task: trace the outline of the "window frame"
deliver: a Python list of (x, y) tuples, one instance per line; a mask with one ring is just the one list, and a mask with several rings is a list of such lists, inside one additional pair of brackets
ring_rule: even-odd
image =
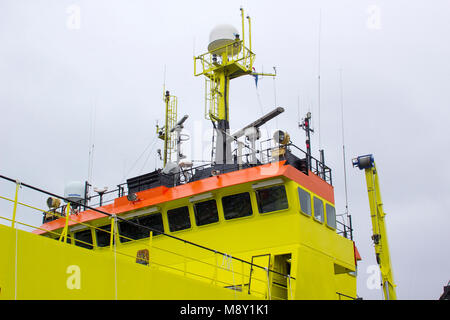
[[(255, 194), (257, 209), (259, 214), (261, 215), (265, 215), (273, 213), (275, 213), (283, 211), (288, 210), (290, 206), (289, 205), (289, 199), (287, 189), (285, 184), (283, 183), (281, 184), (272, 185), (268, 186), (259, 188), (253, 190)], [(266, 212), (261, 212), (260, 207), (258, 196), (258, 191), (270, 189), (278, 187), (280, 187), (280, 186), (284, 187), (284, 191), (286, 198), (287, 203), (287, 207), (285, 208), (280, 209)]]
[[(336, 211), (336, 210), (335, 206), (330, 203), (325, 203), (325, 208), (326, 224), (328, 227), (334, 230), (338, 229), (337, 228)], [(334, 208), (333, 209), (334, 213), (334, 226), (329, 225), (328, 212), (328, 207)]]
[[(300, 209), (300, 213), (308, 217), (312, 217), (313, 216), (312, 199), (312, 193), (301, 187), (297, 187), (297, 191), (299, 202)], [(300, 195), (300, 191), (307, 193), (309, 197), (309, 214), (303, 211), (302, 207), (302, 203)]]
[[(191, 210), (189, 207), (189, 205), (185, 204), (187, 205), (184, 205), (165, 210), (165, 214), (166, 216), (169, 229), (168, 231), (172, 233), (184, 231), (192, 229), (193, 225), (191, 217)], [(186, 207), (187, 209), (189, 221), (189, 227), (187, 228), (176, 230), (172, 231), (171, 228), (170, 217), (169, 219), (170, 213), (168, 212), (179, 209)]]
[[(313, 209), (314, 207), (313, 216), (314, 220), (322, 224), (326, 223), (325, 222), (325, 210), (324, 201), (320, 198), (314, 195), (313, 196)], [(322, 219), (320, 220), (316, 218), (316, 207), (315, 203), (316, 199), (321, 202), (322, 206), (321, 205), (322, 209), (321, 216)]]
[[(165, 233), (164, 223), (163, 219), (163, 215), (161, 211), (156, 211), (158, 212), (145, 213), (141, 215), (130, 215), (132, 216), (126, 218), (127, 221), (132, 220), (145, 218), (154, 215), (160, 215), (161, 220), (162, 232), (162, 233), (153, 233), (153, 237), (156, 237), (162, 235), (160, 234)], [(127, 223), (122, 221), (118, 221), (117, 228), (118, 233), (119, 243), (123, 244), (134, 243), (135, 241), (139, 241), (144, 239), (148, 239), (150, 237), (149, 233), (146, 237), (144, 237), (137, 239), (132, 239), (128, 240), (129, 236), (122, 235), (121, 226), (120, 228), (121, 223)], [(125, 236), (128, 239), (124, 239)]]
[[(237, 193), (233, 193), (221, 196), (220, 200), (221, 210), (222, 208), (223, 217), (226, 222), (231, 221), (237, 221), (235, 220), (250, 218), (254, 216), (254, 209), (252, 201), (252, 195), (250, 191), (244, 191)], [(248, 198), (250, 206), (251, 213), (248, 215), (235, 217), (229, 218), (226, 217), (226, 213), (224, 208), (223, 199), (229, 197), (237, 196), (243, 194), (248, 194)]]
[[(98, 226), (94, 228), (95, 240), (95, 247), (98, 248), (103, 248), (108, 247), (110, 246), (111, 234), (111, 222), (109, 223), (104, 225)], [(103, 232), (107, 234), (108, 236), (108, 240), (106, 245), (99, 246), (98, 236), (98, 233), (101, 233), (99, 232)], [(113, 237), (113, 244), (116, 242), (115, 237)], [(109, 229), (109, 230), (106, 229), (110, 228)]]
[[(195, 225), (197, 227), (201, 227), (208, 226), (214, 224), (216, 224), (220, 222), (219, 213), (219, 205), (217, 199), (213, 198), (208, 198), (210, 199), (207, 199), (199, 201), (192, 203), (193, 212)], [(199, 226), (197, 219), (197, 212), (196, 205), (201, 204), (207, 202), (211, 202), (213, 200), (216, 206), (216, 213), (217, 221), (201, 224)]]
[[(91, 227), (86, 227), (88, 228), (83, 228), (74, 232), (73, 233), (73, 244), (76, 246), (90, 250), (92, 250), (97, 247), (96, 244), (96, 240), (93, 234), (93, 231)], [(84, 243), (84, 242), (88, 243), (87, 241), (76, 239), (76, 234), (81, 232), (85, 232), (86, 231), (90, 231), (91, 237), (91, 241), (90, 248), (85, 246), (89, 246), (88, 245)], [(79, 242), (82, 241), (84, 241), (83, 242)]]

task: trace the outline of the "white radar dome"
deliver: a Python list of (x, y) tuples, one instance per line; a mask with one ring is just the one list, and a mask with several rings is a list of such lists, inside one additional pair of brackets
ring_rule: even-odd
[(67, 183), (64, 190), (64, 197), (70, 201), (77, 202), (78, 202), (84, 199), (85, 187), (85, 183), (78, 181), (73, 181), (68, 183)]
[[(221, 55), (226, 49), (215, 50), (219, 48), (227, 45), (234, 42), (239, 34), (236, 28), (231, 25), (226, 24), (217, 25), (211, 32), (210, 31), (208, 50), (210, 52), (214, 51), (214, 54)], [(240, 51), (240, 47), (237, 51), (232, 53), (235, 55)]]

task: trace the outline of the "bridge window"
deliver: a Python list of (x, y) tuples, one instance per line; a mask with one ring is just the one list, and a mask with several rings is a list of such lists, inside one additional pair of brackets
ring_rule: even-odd
[(277, 185), (279, 186), (268, 187), (270, 188), (259, 189), (255, 191), (259, 210), (260, 213), (266, 213), (286, 209), (288, 208), (288, 204), (286, 192), (284, 185)]
[(195, 218), (197, 226), (205, 225), (208, 224), (213, 223), (218, 221), (218, 212), (217, 207), (216, 200), (212, 199), (207, 201), (196, 203), (194, 205), (194, 210)]
[(320, 199), (316, 197), (314, 197), (314, 218), (319, 221), (322, 222), (324, 221), (324, 214), (323, 201)]
[[(55, 237), (53, 237), (53, 235), (49, 233), (50, 234), (45, 235), (45, 236), (55, 240), (59, 241), (61, 235), (60, 234)], [(72, 238), (71, 234), (67, 234), (66, 243), (71, 244), (72, 242)]]
[[(108, 246), (110, 245), (111, 231), (111, 224), (108, 224), (95, 229), (97, 244), (98, 247), (103, 247)], [(113, 241), (114, 243), (114, 238)]]
[(311, 198), (310, 193), (306, 191), (299, 187), (298, 189), (298, 193), (300, 202), (300, 206), (301, 212), (309, 216), (311, 216)]
[[(123, 243), (133, 240), (148, 238), (151, 230), (148, 229), (149, 227), (158, 231), (153, 231), (153, 236), (156, 236), (164, 232), (162, 217), (161, 213), (156, 213), (148, 215), (134, 218), (127, 221), (120, 221), (119, 224), (120, 241)], [(136, 226), (135, 224), (139, 224), (141, 226)]]
[(171, 232), (187, 229), (191, 227), (191, 224), (189, 214), (189, 210), (187, 206), (183, 207), (182, 207), (170, 210), (167, 211), (167, 215), (169, 224), (169, 228)]
[(86, 230), (80, 231), (75, 233), (74, 235), (75, 241), (75, 245), (86, 248), (91, 249), (93, 248), (92, 242), (93, 244), (92, 234), (90, 229), (88, 229)]
[(252, 215), (252, 208), (250, 198), (250, 194), (246, 192), (247, 193), (242, 193), (223, 197), (222, 202), (224, 214), (225, 219), (228, 220)]
[(336, 229), (336, 216), (335, 209), (332, 205), (328, 204), (326, 204), (326, 209), (327, 225), (332, 228), (335, 229)]

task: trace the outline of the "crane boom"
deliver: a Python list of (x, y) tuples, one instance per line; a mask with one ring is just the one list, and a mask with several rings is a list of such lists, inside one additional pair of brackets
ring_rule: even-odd
[(382, 283), (385, 300), (395, 300), (397, 299), (396, 295), (388, 243), (387, 233), (384, 219), (386, 214), (383, 209), (379, 184), (378, 175), (373, 155), (366, 155), (360, 156), (353, 160), (353, 166), (365, 171), (366, 179), (373, 233), (372, 238), (374, 242), (375, 248), (376, 259), (379, 266), (382, 278)]

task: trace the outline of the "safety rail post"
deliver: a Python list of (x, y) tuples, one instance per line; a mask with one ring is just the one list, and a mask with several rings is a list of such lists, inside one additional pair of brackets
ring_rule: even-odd
[(242, 279), (241, 292), (244, 292), (245, 277), (244, 272), (245, 272), (244, 268), (244, 264), (241, 260), (241, 275)]
[(269, 268), (264, 268), (266, 271), (267, 276), (267, 280), (268, 300), (272, 300), (271, 297), (270, 282), (270, 277)]
[(243, 47), (245, 47), (245, 40), (244, 23), (244, 11), (242, 7), (240, 8), (241, 14), (241, 18), (242, 22), (241, 20), (242, 28), (242, 37)]
[(111, 217), (110, 237), (110, 250), (113, 250), (115, 242), (115, 238), (114, 240), (115, 234), (115, 226), (116, 216), (114, 213)]
[(67, 241), (68, 226), (70, 211), (70, 202), (68, 202), (66, 208), (66, 214), (65, 225), (59, 239), (60, 243), (63, 239), (65, 243)]
[(251, 52), (252, 48), (251, 33), (251, 20), (249, 15), (247, 15), (249, 30), (249, 49)]
[(149, 238), (149, 246), (148, 253), (149, 251), (148, 258), (148, 264), (150, 267), (150, 254), (152, 250), (153, 242), (153, 231), (150, 231)]
[(20, 183), (17, 179), (16, 181), (16, 186), (15, 197), (13, 209), (12, 224), (12, 228), (14, 228), (16, 217), (17, 208), (18, 198), (18, 192), (20, 187)]
[(218, 269), (218, 262), (217, 257), (217, 253), (214, 249), (214, 256), (215, 264), (213, 280), (214, 285), (217, 285)]
[(292, 288), (291, 283), (291, 278), (290, 274), (287, 275), (289, 290), (290, 296), (290, 300), (293, 300)]
[(186, 241), (184, 241), (184, 252), (183, 256), (184, 266), (184, 277), (186, 277), (187, 269), (187, 260), (186, 256), (187, 254)]

